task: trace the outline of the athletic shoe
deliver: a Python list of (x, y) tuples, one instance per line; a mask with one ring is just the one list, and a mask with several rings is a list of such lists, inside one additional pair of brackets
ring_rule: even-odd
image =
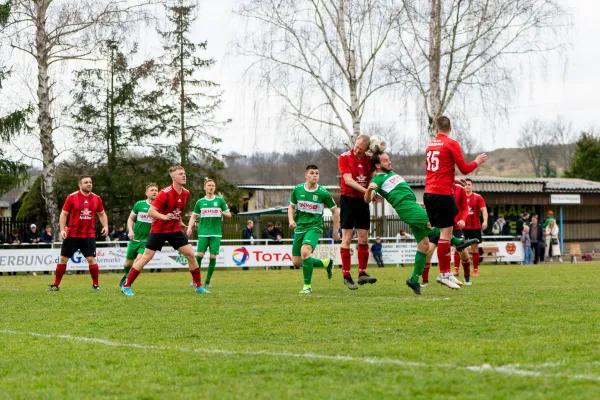
[(465, 240), (460, 244), (456, 246), (455, 245), (455, 249), (458, 251), (461, 251), (466, 248), (472, 245), (473, 244), (479, 243), (479, 240), (477, 239), (469, 239)]
[(450, 275), (449, 280), (456, 284), (456, 285), (461, 286), (464, 284), (459, 280), (457, 279), (452, 275)]
[(418, 282), (414, 283), (409, 279), (406, 281), (406, 285), (413, 290), (413, 292), (417, 295), (421, 295), (421, 293), (420, 286)]
[[(36, 272), (32, 272), (32, 276), (37, 276), (37, 273)], [(561, 261), (562, 263), (562, 260)]]
[(351, 290), (357, 290), (358, 288), (358, 287), (354, 282), (350, 274), (346, 276), (344, 276), (344, 284)]
[(305, 288), (300, 291), (299, 294), (312, 294), (312, 288), (310, 287), (306, 288)]
[(427, 287), (428, 285), (428, 281), (423, 281), (423, 283), (421, 283), (420, 287)]
[(207, 290), (202, 286), (197, 286), (199, 287), (196, 287), (195, 293), (200, 294), (210, 294), (211, 292)]
[(328, 279), (332, 279), (334, 267), (334, 261), (332, 257), (331, 259), (330, 257), (328, 266), (326, 268)]
[(196, 287), (195, 282), (193, 281), (191, 281), (190, 284), (191, 287)]
[(369, 284), (373, 284), (377, 282), (377, 279), (375, 278), (370, 277), (368, 274), (364, 273), (359, 275), (358, 282), (359, 285), (363, 285), (369, 283)]
[(479, 276), (478, 270), (474, 270), (473, 272), (473, 276)]
[(92, 290), (96, 291), (100, 291), (100, 287), (97, 285), (93, 285), (92, 288)]
[(465, 281), (464, 284), (466, 286), (470, 286), (472, 285), (472, 281)]
[(50, 284), (48, 289), (46, 290), (49, 291), (58, 291), (60, 290), (59, 286), (53, 285), (55, 284)]
[(436, 280), (438, 283), (446, 286), (451, 289), (456, 290), (460, 288), (460, 286), (459, 286), (450, 280), (449, 277), (444, 278), (440, 275), (439, 275)]
[(129, 297), (135, 296), (131, 289), (131, 287), (122, 287), (121, 289), (121, 293)]
[(213, 287), (211, 283), (206, 283), (205, 281), (204, 287)]

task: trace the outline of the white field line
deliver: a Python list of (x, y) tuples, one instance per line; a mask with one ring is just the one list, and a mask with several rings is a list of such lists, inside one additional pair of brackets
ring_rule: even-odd
[[(580, 374), (550, 373), (519, 369), (519, 364), (496, 366), (485, 364), (478, 366), (461, 366), (453, 364), (441, 364), (416, 362), (385, 358), (359, 357), (336, 355), (326, 355), (310, 353), (298, 353), (263, 351), (239, 351), (205, 348), (188, 348), (176, 346), (147, 345), (142, 344), (115, 342), (97, 338), (82, 337), (67, 335), (56, 335), (31, 332), (23, 332), (11, 330), (0, 330), (0, 334), (20, 336), (26, 336), (53, 339), (61, 339), (79, 342), (98, 344), (111, 347), (121, 347), (134, 349), (181, 352), (186, 353), (204, 353), (237, 356), (252, 356), (275, 357), (330, 361), (337, 362), (354, 362), (358, 363), (430, 369), (457, 369), (480, 373), (487, 372), (519, 376), (543, 378), (563, 378), (575, 380), (586, 380), (600, 382), (600, 376)], [(529, 368), (543, 368), (556, 365), (562, 365), (562, 363), (546, 363), (538, 365), (528, 365)]]

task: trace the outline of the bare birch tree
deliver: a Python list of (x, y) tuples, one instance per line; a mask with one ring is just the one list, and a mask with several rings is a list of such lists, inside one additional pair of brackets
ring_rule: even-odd
[(558, 151), (560, 157), (565, 171), (569, 170), (570, 165), (575, 149), (575, 143), (578, 138), (573, 128), (572, 122), (568, 121), (562, 116), (558, 116), (550, 125), (550, 133), (555, 144), (559, 146)]
[(307, 137), (323, 148), (330, 148), (350, 143), (361, 131), (361, 121), (367, 104), (375, 93), (398, 83), (398, 78), (390, 78), (380, 60), (391, 57), (388, 42), (395, 22), (401, 16), (401, 6), (392, 0), (245, 0), (237, 11), (248, 23), (249, 32), (244, 40), (238, 44), (239, 53), (254, 60), (249, 73), (259, 78), (255, 85), (282, 99), (284, 115), (293, 121), (292, 127), (302, 131), (302, 139)]
[(520, 62), (524, 62), (533, 53), (546, 53), (565, 50), (564, 38), (559, 35), (569, 27), (569, 14), (554, 0), (404, 0), (407, 22), (398, 22), (396, 38), (398, 46), (397, 57), (389, 69), (403, 79), (407, 79), (410, 92), (416, 99), (425, 117), (425, 122), (429, 135), (433, 135), (433, 123), (438, 116), (460, 107), (467, 110), (471, 107), (489, 113), (501, 112), (506, 101), (514, 94), (516, 77)]
[(55, 128), (52, 114), (54, 98), (52, 92), (52, 87), (57, 80), (52, 78), (53, 74), (60, 74), (59, 70), (53, 67), (58, 63), (70, 60), (79, 60), (92, 59), (95, 49), (107, 37), (111, 36), (108, 28), (125, 29), (132, 21), (144, 17), (141, 7), (148, 2), (130, 2), (126, 0), (12, 0), (11, 11), (5, 26), (0, 32), (0, 39), (4, 44), (8, 43), (12, 48), (32, 57), (37, 65), (37, 102), (36, 106), (39, 141), (41, 146), (43, 170), (42, 169), (43, 192), (50, 221), (54, 227), (58, 227), (58, 206), (54, 190), (56, 169), (53, 133)]
[(520, 136), (518, 140), (518, 145), (525, 150), (527, 157), (531, 164), (536, 177), (541, 177), (546, 162), (550, 157), (551, 147), (553, 143), (553, 139), (549, 132), (548, 125), (541, 120), (536, 118), (533, 118), (526, 122), (521, 129)]

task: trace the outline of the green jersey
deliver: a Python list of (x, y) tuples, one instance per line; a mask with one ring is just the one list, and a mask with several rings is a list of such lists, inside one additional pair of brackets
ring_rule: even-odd
[(136, 221), (134, 227), (134, 241), (142, 242), (146, 242), (149, 235), (152, 223), (152, 218), (148, 214), (150, 207), (150, 205), (147, 200), (141, 200), (136, 202), (131, 212), (136, 215)]
[(296, 224), (295, 233), (303, 233), (309, 230), (314, 230), (323, 231), (323, 212), (325, 206), (331, 209), (337, 207), (330, 193), (323, 187), (318, 185), (316, 189), (310, 191), (306, 189), (305, 184), (298, 184), (293, 190), (290, 198), (290, 202), (295, 208), (295, 218)]
[(379, 194), (392, 205), (395, 209), (399, 207), (402, 202), (407, 200), (416, 201), (416, 198), (413, 191), (403, 178), (392, 171), (385, 173), (376, 173), (373, 177), (371, 182), (376, 184), (378, 186), (373, 190)]
[(216, 196), (210, 200), (205, 197), (196, 202), (193, 212), (199, 218), (198, 225), (198, 237), (222, 237), (222, 212), (227, 212), (229, 209), (225, 201), (222, 197)]

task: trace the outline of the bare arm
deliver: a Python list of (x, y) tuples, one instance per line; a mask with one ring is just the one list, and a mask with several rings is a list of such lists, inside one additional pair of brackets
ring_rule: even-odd
[(364, 201), (367, 203), (371, 203), (375, 197), (376, 194), (373, 193), (373, 190), (378, 186), (374, 183), (370, 183), (369, 186), (364, 195)]
[(170, 213), (165, 215), (158, 212), (154, 206), (151, 206), (149, 210), (148, 214), (151, 218), (156, 219), (163, 221), (167, 221), (173, 219), (178, 219), (174, 215)]
[(194, 213), (193, 212), (189, 220), (187, 229), (186, 233), (188, 237), (191, 237), (192, 235), (192, 228), (194, 227), (196, 220), (196, 214)]
[(223, 210), (222, 215), (226, 217), (231, 218), (232, 214), (231, 215), (231, 211), (224, 211)]
[(69, 213), (63, 210), (62, 210), (59, 218), (60, 232), (60, 236), (61, 240), (62, 240), (66, 239), (67, 235), (66, 230), (67, 219), (69, 215)]
[(98, 216), (102, 225), (101, 236), (105, 237), (108, 233), (108, 218), (106, 213), (104, 210), (100, 212), (99, 211)]
[(134, 238), (134, 225), (137, 219), (137, 215), (131, 212), (127, 221), (128, 236), (130, 240), (133, 240)]
[(290, 204), (288, 208), (288, 218), (289, 226), (291, 229), (295, 229), (296, 225), (295, 218), (295, 206), (292, 204)]
[(332, 211), (333, 217), (333, 237), (334, 241), (340, 241), (341, 239), (340, 234), (339, 236), (340, 224), (340, 212), (339, 207), (335, 207)]
[(487, 229), (488, 223), (488, 214), (487, 207), (482, 207), (481, 210), (483, 218), (482, 229), (483, 230)]
[(355, 181), (350, 173), (346, 173), (342, 175), (342, 176), (346, 185), (347, 185), (352, 188), (363, 193), (366, 193), (367, 189), (366, 189)]

